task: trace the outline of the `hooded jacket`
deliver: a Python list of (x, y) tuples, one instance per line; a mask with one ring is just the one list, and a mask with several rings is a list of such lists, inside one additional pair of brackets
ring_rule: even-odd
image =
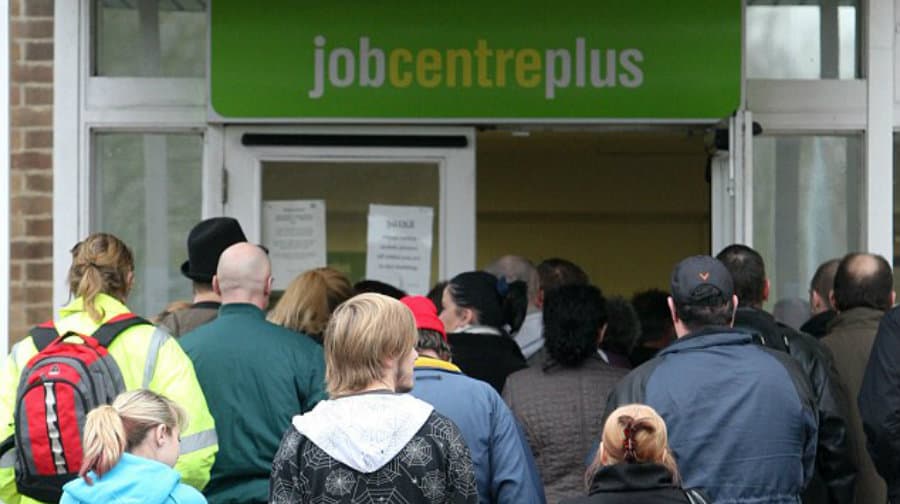
[(157, 461), (125, 453), (117, 464), (101, 478), (92, 472), (88, 473), (94, 483), (90, 485), (81, 477), (66, 484), (63, 488), (64, 494), (59, 504), (106, 504), (195, 504), (206, 503), (206, 500), (199, 491), (180, 482), (180, 475), (176, 471), (164, 464)]
[(849, 437), (847, 414), (851, 404), (834, 366), (833, 357), (828, 348), (809, 334), (802, 333), (777, 322), (773, 316), (767, 312), (757, 308), (738, 308), (733, 326), (763, 335), (768, 334), (781, 340), (785, 343), (788, 353), (800, 364), (809, 380), (814, 394), (819, 424), (815, 474), (811, 483), (803, 495), (804, 502), (816, 504), (840, 504), (853, 502), (857, 470), (855, 458)]
[(448, 419), (433, 411), (432, 406), (409, 395), (386, 392), (370, 392), (319, 402), (312, 411), (294, 418), (291, 426), (283, 438), (273, 463), (268, 502), (275, 504), (291, 504), (319, 499), (323, 502), (351, 504), (375, 501), (403, 501), (423, 503), (478, 503), (478, 494), (471, 457), (465, 441), (457, 427)]
[(709, 327), (680, 338), (652, 359), (630, 373), (615, 387), (607, 402), (603, 421), (618, 407), (633, 403), (642, 403), (653, 407), (666, 422), (670, 446), (681, 469), (684, 487), (703, 488), (715, 502), (734, 504), (795, 504), (813, 474), (818, 426), (813, 394), (808, 381), (798, 363), (783, 352), (771, 350), (757, 343), (757, 336), (727, 327)]

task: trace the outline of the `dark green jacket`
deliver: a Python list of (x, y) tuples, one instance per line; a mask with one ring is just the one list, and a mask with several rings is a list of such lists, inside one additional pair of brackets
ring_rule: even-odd
[(227, 304), (222, 306), (216, 319), (193, 330), (178, 340), (193, 362), (197, 376), (215, 420), (220, 449), (213, 467), (210, 482), (204, 491), (210, 503), (240, 502), (244, 503), (267, 502), (271, 465), (282, 436), (291, 424), (292, 416), (310, 410), (320, 400), (325, 398), (324, 372), (325, 368), (322, 349), (307, 336), (268, 322), (263, 311), (251, 304)]

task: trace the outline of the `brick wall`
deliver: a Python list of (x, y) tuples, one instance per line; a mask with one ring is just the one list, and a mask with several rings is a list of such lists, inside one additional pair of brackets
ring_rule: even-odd
[(9, 310), (10, 344), (23, 337), (31, 326), (50, 317), (52, 313), (52, 115), (53, 93), (53, 0), (10, 0), (10, 141), (11, 159), (10, 202), (11, 224), (10, 306)]

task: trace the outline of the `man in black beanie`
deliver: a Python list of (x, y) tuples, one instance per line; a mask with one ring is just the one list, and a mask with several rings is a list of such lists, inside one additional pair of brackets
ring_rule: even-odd
[(240, 225), (236, 219), (229, 217), (214, 217), (200, 222), (190, 232), (187, 239), (188, 259), (181, 266), (182, 274), (193, 281), (193, 304), (185, 309), (164, 312), (159, 318), (158, 323), (167, 328), (172, 336), (178, 337), (216, 318), (221, 304), (221, 298), (213, 291), (212, 278), (216, 273), (219, 257), (225, 249), (234, 244), (247, 241)]

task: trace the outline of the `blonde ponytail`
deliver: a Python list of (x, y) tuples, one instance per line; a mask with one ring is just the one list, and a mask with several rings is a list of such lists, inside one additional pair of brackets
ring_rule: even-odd
[(101, 322), (104, 316), (103, 311), (97, 307), (96, 298), (101, 292), (115, 297), (124, 302), (130, 289), (130, 276), (134, 269), (133, 255), (129, 247), (116, 236), (105, 233), (94, 233), (74, 246), (71, 251), (73, 258), (68, 277), (70, 291), (73, 296), (82, 298), (85, 310), (94, 321)]
[[(668, 446), (667, 429), (664, 421), (653, 408), (642, 404), (630, 404), (621, 407), (612, 412), (604, 425), (601, 441), (601, 447), (585, 475), (585, 485), (588, 491), (595, 474), (604, 465), (611, 465), (621, 463), (657, 463), (667, 468), (676, 484), (680, 484), (680, 476), (675, 459)], [(605, 464), (602, 460), (604, 453), (606, 457)]]
[(145, 389), (140, 389), (120, 394), (111, 405), (102, 405), (88, 413), (85, 424), (83, 440), (83, 461), (79, 474), (88, 484), (92, 484), (92, 480), (87, 473), (92, 470), (99, 479), (118, 463), (124, 453), (129, 452), (141, 444), (152, 429), (159, 425), (164, 425), (169, 429), (186, 430), (188, 420), (186, 412), (180, 405), (161, 395)]
[(118, 463), (126, 448), (127, 440), (125, 428), (118, 411), (111, 405), (103, 405), (89, 412), (85, 421), (83, 444), (83, 460), (79, 475), (89, 484), (93, 483), (87, 472), (92, 471), (100, 478)]

